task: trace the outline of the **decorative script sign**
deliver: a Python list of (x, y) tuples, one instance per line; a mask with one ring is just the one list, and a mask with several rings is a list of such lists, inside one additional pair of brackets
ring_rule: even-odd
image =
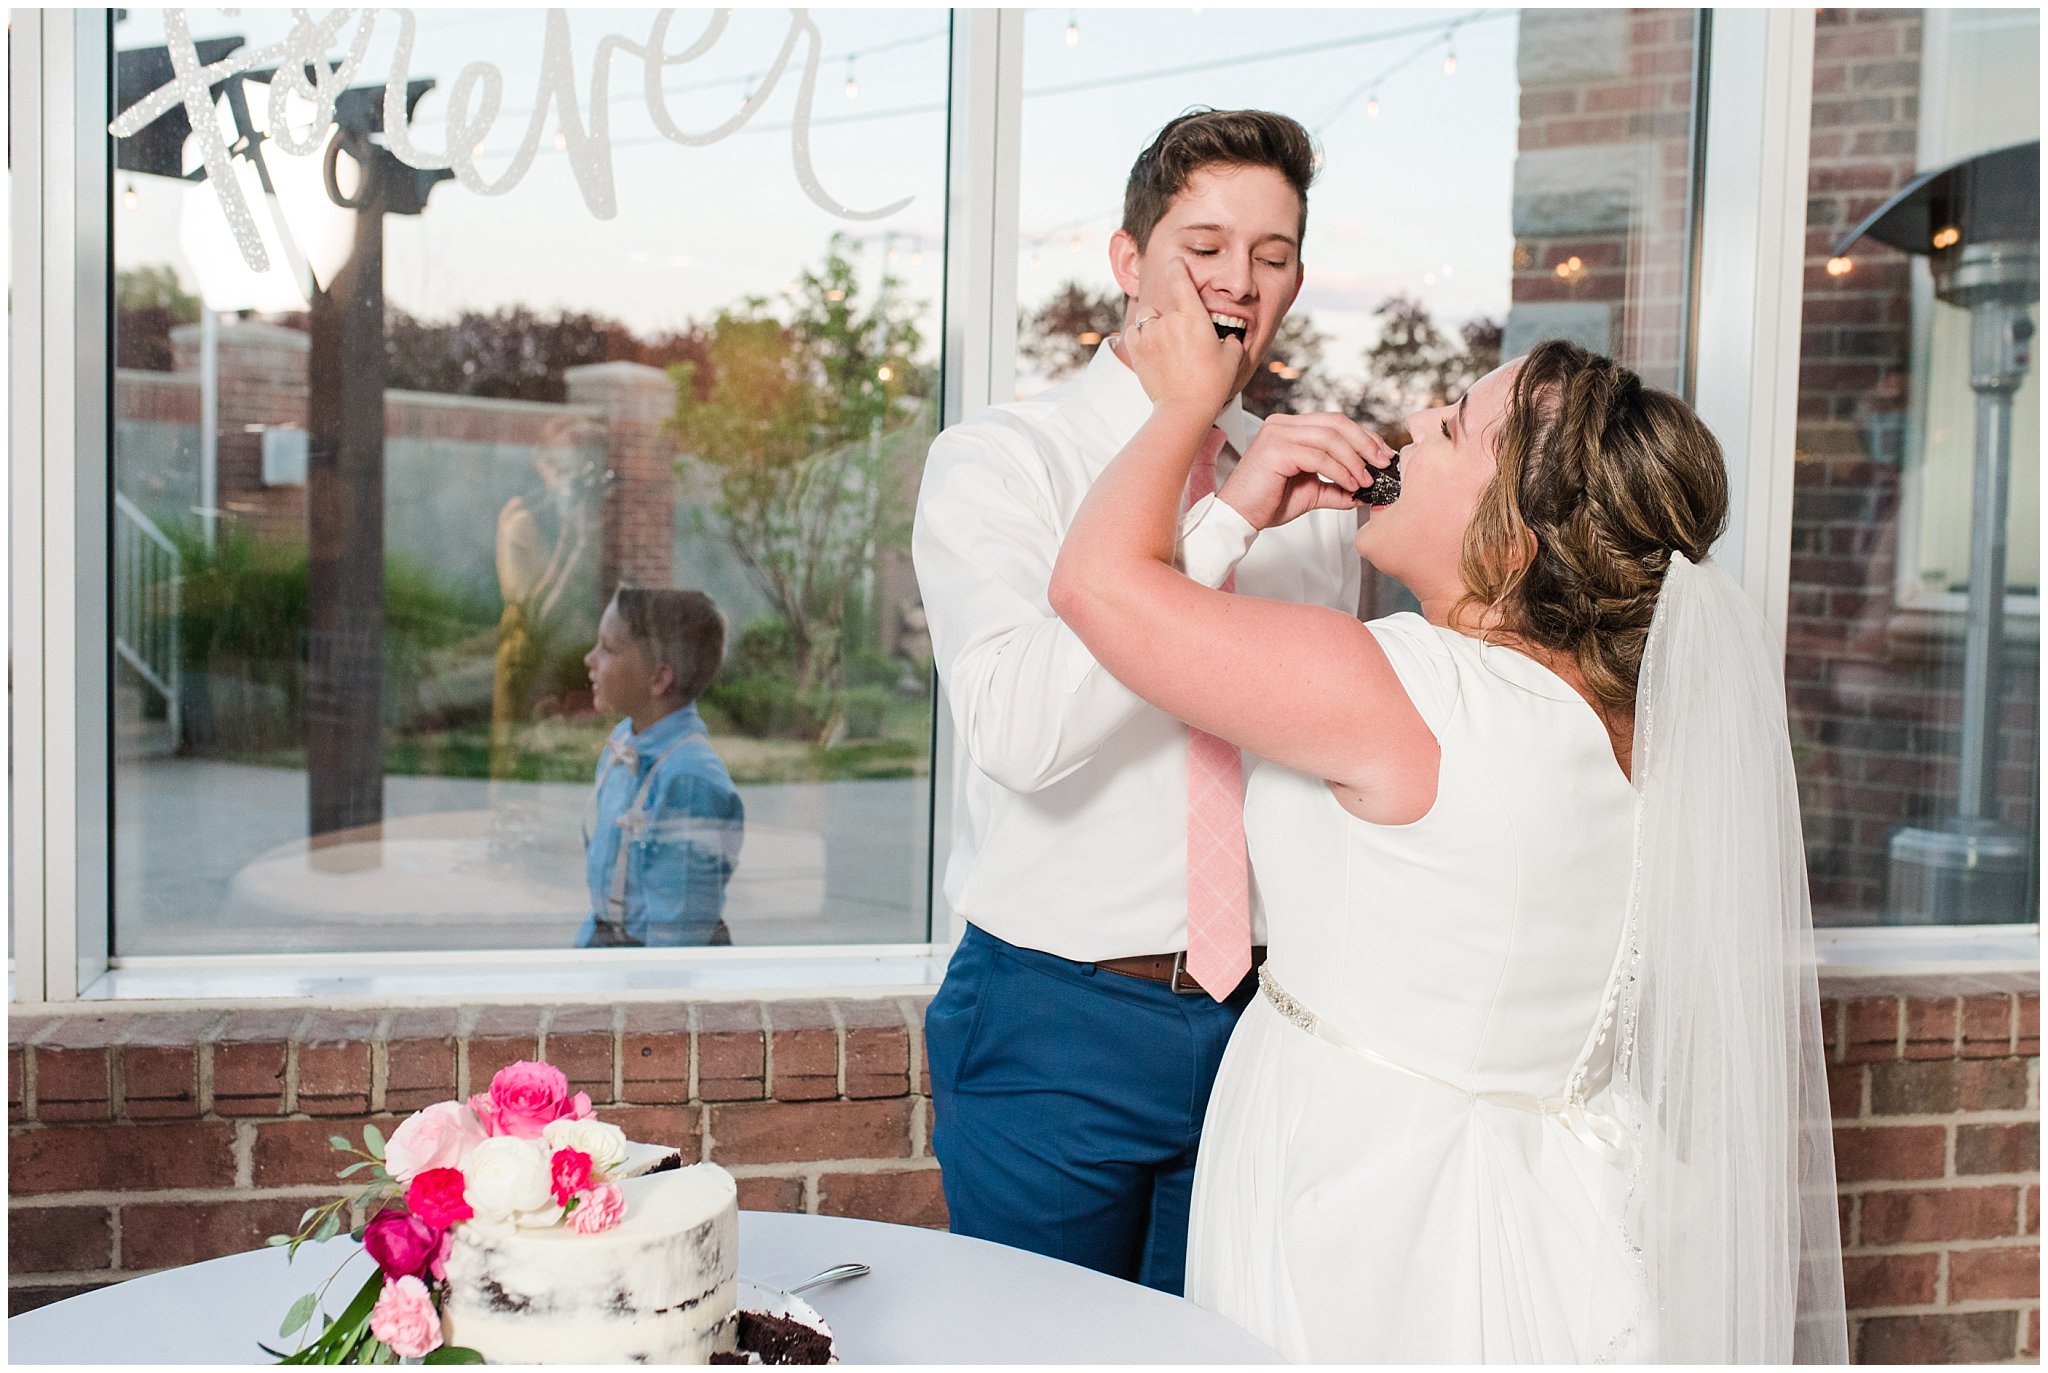
[[(412, 10), (338, 9), (316, 19), (305, 9), (294, 9), (291, 29), (279, 42), (235, 51), (216, 63), (202, 64), (183, 8), (165, 10), (166, 44), (175, 78), (125, 110), (108, 126), (115, 137), (134, 135), (176, 104), (183, 104), (206, 174), (250, 270), (267, 271), (270, 261), (238, 179), (209, 87), (239, 73), (275, 68), (269, 83), (269, 138), (283, 154), (306, 155), (320, 151), (334, 123), (336, 101), (358, 75), (379, 19), (394, 17), (400, 27), (384, 87), (384, 129), (392, 155), (418, 170), (452, 169), (461, 184), (484, 196), (510, 191), (530, 169), (552, 114), (584, 202), (596, 219), (617, 215), (608, 101), (613, 59), (620, 53), (638, 60), (648, 112), (663, 138), (685, 147), (711, 146), (740, 130), (768, 100), (803, 47), (790, 138), (795, 177), (811, 200), (832, 215), (849, 220), (876, 220), (910, 205), (911, 196), (877, 209), (857, 210), (840, 203), (820, 185), (811, 161), (810, 127), (822, 46), (821, 34), (805, 10), (795, 10), (777, 57), (736, 113), (712, 129), (696, 133), (678, 126), (667, 106), (662, 74), (707, 54), (725, 33), (730, 10), (715, 10), (702, 32), (678, 52), (668, 50), (673, 9), (657, 11), (644, 44), (614, 33), (598, 40), (591, 64), (587, 121), (578, 100), (567, 10), (548, 10), (538, 87), (521, 144), (509, 163), (493, 179), (478, 169), (475, 157), (493, 131), (502, 104), (504, 77), (496, 64), (477, 60), (465, 65), (449, 87), (445, 148), (438, 152), (417, 146), (406, 121), (405, 97), (417, 25)], [(312, 103), (314, 116), (295, 129), (285, 117), (294, 96)], [(337, 61), (327, 57), (353, 22), (347, 52)]]

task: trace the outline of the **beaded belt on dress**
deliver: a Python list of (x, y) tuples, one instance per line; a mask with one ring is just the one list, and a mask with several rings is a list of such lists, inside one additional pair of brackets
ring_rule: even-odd
[(1550, 1098), (1522, 1092), (1495, 1090), (1476, 1091), (1458, 1083), (1403, 1064), (1356, 1043), (1331, 1026), (1286, 991), (1265, 964), (1257, 971), (1263, 994), (1281, 1016), (1305, 1032), (1385, 1069), (1462, 1094), (1475, 1103), (1559, 1118), (1573, 1134), (1615, 1163), (1622, 1162), (1628, 1147), (1626, 1134), (1619, 1122), (1588, 1110), (1577, 1089)]

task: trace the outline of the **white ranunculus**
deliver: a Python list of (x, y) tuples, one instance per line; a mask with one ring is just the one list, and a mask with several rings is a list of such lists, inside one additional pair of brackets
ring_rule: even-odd
[(620, 1127), (587, 1117), (582, 1120), (563, 1118), (547, 1123), (541, 1137), (550, 1151), (568, 1148), (590, 1156), (594, 1176), (601, 1179), (609, 1175), (626, 1160), (629, 1145), (626, 1135)]
[(460, 1166), (465, 1179), (465, 1197), (479, 1220), (487, 1222), (507, 1220), (522, 1212), (536, 1211), (553, 1205), (549, 1164), (550, 1152), (539, 1139), (502, 1136), (486, 1140), (471, 1150)]

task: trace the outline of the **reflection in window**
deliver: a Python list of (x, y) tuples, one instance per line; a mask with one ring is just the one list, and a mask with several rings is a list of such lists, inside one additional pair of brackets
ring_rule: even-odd
[[(1937, 299), (1928, 259), (1945, 225), (1912, 257), (1866, 236), (1839, 253), (1840, 240), (1922, 172), (2038, 136), (2038, 11), (1824, 10), (1817, 17), (1786, 679), (1817, 922), (1834, 924), (2027, 922), (2037, 919), (2039, 438), (2038, 380), (2029, 373), (2012, 410), (2006, 595), (1970, 590), (1969, 549), (1980, 531), (1972, 491), (1980, 437), (1964, 309)], [(1971, 608), (1981, 610), (1990, 650), (1976, 669), (1966, 665)]]
[[(216, 79), (207, 94), (226, 155), (192, 134), (188, 102), (174, 99), (116, 140), (115, 291), (116, 953), (569, 947), (605, 894), (587, 873), (582, 835), (603, 760), (665, 744), (594, 701), (588, 656), (615, 588), (692, 589), (715, 601), (727, 624), (725, 664), (688, 712), (745, 818), (743, 839), (691, 844), (730, 869), (721, 926), (736, 945), (908, 942), (925, 940), (930, 664), (907, 553), (909, 507), (936, 413), (949, 31), (941, 13), (735, 13), (700, 57), (663, 66), (660, 107), (649, 106), (639, 57), (606, 36), (680, 55), (708, 19), (633, 12), (420, 12), (406, 73), (404, 130), (383, 123), (401, 16), (374, 12), (319, 30), (282, 12), (118, 11), (115, 119), (173, 81), (166, 45), (190, 39)], [(342, 63), (364, 44), (328, 126), (310, 87), (272, 90), (296, 61)], [(470, 64), (491, 63), (503, 84), (497, 121), (476, 125), (479, 85)], [(652, 789), (644, 845), (693, 809)], [(804, 58), (822, 53), (808, 126), (797, 128)], [(547, 42), (567, 45), (569, 82), (550, 87), (540, 59)], [(454, 170), (422, 169), (455, 137)]]

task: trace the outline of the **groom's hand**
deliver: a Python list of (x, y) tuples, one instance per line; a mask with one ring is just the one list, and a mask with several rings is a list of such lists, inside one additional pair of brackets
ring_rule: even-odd
[(1217, 495), (1260, 531), (1285, 524), (1311, 510), (1329, 508), (1356, 509), (1355, 492), (1370, 488), (1372, 470), (1386, 467), (1395, 453), (1382, 439), (1340, 413), (1276, 414), (1267, 419)]

